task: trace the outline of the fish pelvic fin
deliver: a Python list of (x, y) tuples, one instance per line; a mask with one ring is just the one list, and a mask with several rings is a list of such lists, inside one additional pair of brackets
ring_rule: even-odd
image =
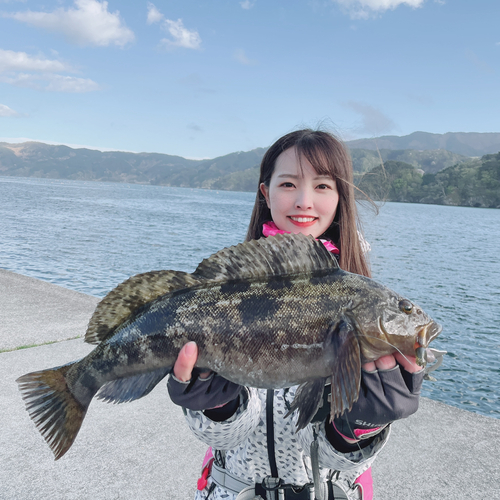
[(60, 367), (26, 374), (16, 380), (27, 410), (31, 418), (54, 454), (56, 460), (62, 457), (72, 445), (80, 429), (88, 407), (81, 404), (70, 391), (67, 385), (65, 375), (74, 363)]
[(160, 381), (171, 371), (171, 367), (165, 367), (144, 374), (118, 379), (107, 383), (100, 388), (96, 395), (97, 398), (106, 402), (119, 403), (130, 402), (141, 398), (149, 394)]
[(275, 236), (251, 241), (223, 249), (201, 262), (193, 275), (205, 279), (217, 281), (256, 279), (294, 274), (300, 274), (320, 272), (325, 272), (329, 273), (340, 270), (336, 258), (325, 248), (324, 244), (310, 236), (299, 234), (279, 234)]
[(128, 279), (109, 292), (98, 304), (90, 320), (85, 336), (85, 343), (97, 344), (113, 336), (117, 329), (123, 322), (132, 317), (145, 305), (168, 293), (199, 285), (200, 281), (188, 273), (177, 271), (154, 271), (136, 275)]
[(321, 405), (325, 386), (327, 379), (325, 378), (321, 378), (306, 382), (300, 385), (297, 390), (293, 401), (285, 417), (287, 417), (296, 410), (298, 410), (298, 415), (296, 425), (296, 432), (306, 427), (312, 420)]
[(361, 359), (360, 348), (356, 333), (355, 327), (349, 319), (343, 318), (340, 322), (331, 326), (327, 341), (333, 349), (335, 362), (333, 372), (331, 378), (331, 407), (330, 420), (351, 409), (354, 403), (359, 397), (361, 374)]

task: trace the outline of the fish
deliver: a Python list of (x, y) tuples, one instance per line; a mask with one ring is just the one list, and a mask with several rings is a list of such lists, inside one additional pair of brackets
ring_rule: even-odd
[(85, 357), (62, 366), (26, 374), (16, 379), (28, 413), (57, 459), (63, 456), (74, 442), (93, 397), (117, 404), (143, 398), (171, 372), (180, 349), (189, 341), (197, 342), (199, 352), (196, 366), (204, 370), (212, 370), (228, 380), (244, 386), (271, 389), (299, 386), (287, 417), (297, 409), (296, 430), (304, 428), (311, 420), (321, 404), (325, 385), (332, 383), (331, 418), (350, 409), (359, 396), (362, 364), (394, 352), (416, 357), (418, 364), (425, 366), (427, 345), (441, 332), (442, 327), (428, 316), (420, 307), (370, 278), (341, 270), (333, 254), (312, 237), (299, 234), (283, 234), (251, 241), (225, 248), (202, 261), (193, 273), (170, 270), (152, 271), (131, 277), (109, 292), (98, 304), (89, 322), (84, 340), (97, 346)]

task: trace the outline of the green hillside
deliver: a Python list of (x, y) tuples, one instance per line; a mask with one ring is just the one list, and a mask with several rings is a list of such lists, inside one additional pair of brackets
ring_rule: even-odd
[(421, 170), (403, 162), (388, 161), (363, 175), (358, 175), (356, 181), (358, 188), (369, 197), (375, 200), (467, 206), (474, 207), (500, 208), (500, 153), (483, 156), (481, 159), (476, 159), (446, 168), (436, 173), (425, 173)]

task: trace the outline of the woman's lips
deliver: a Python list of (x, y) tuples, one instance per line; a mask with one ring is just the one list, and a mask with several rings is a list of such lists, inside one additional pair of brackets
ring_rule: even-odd
[(317, 217), (303, 216), (288, 216), (288, 219), (295, 225), (301, 227), (308, 227), (314, 224), (318, 219)]

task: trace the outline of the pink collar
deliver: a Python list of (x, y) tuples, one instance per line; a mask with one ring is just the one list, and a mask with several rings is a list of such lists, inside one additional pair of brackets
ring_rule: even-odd
[[(269, 221), (263, 224), (263, 235), (266, 237), (270, 236), (274, 236), (277, 234), (290, 234), (290, 232), (279, 229), (273, 221)], [(334, 244), (328, 240), (320, 239), (319, 241), (323, 243), (327, 250), (335, 254), (339, 254), (340, 252), (338, 248)]]

